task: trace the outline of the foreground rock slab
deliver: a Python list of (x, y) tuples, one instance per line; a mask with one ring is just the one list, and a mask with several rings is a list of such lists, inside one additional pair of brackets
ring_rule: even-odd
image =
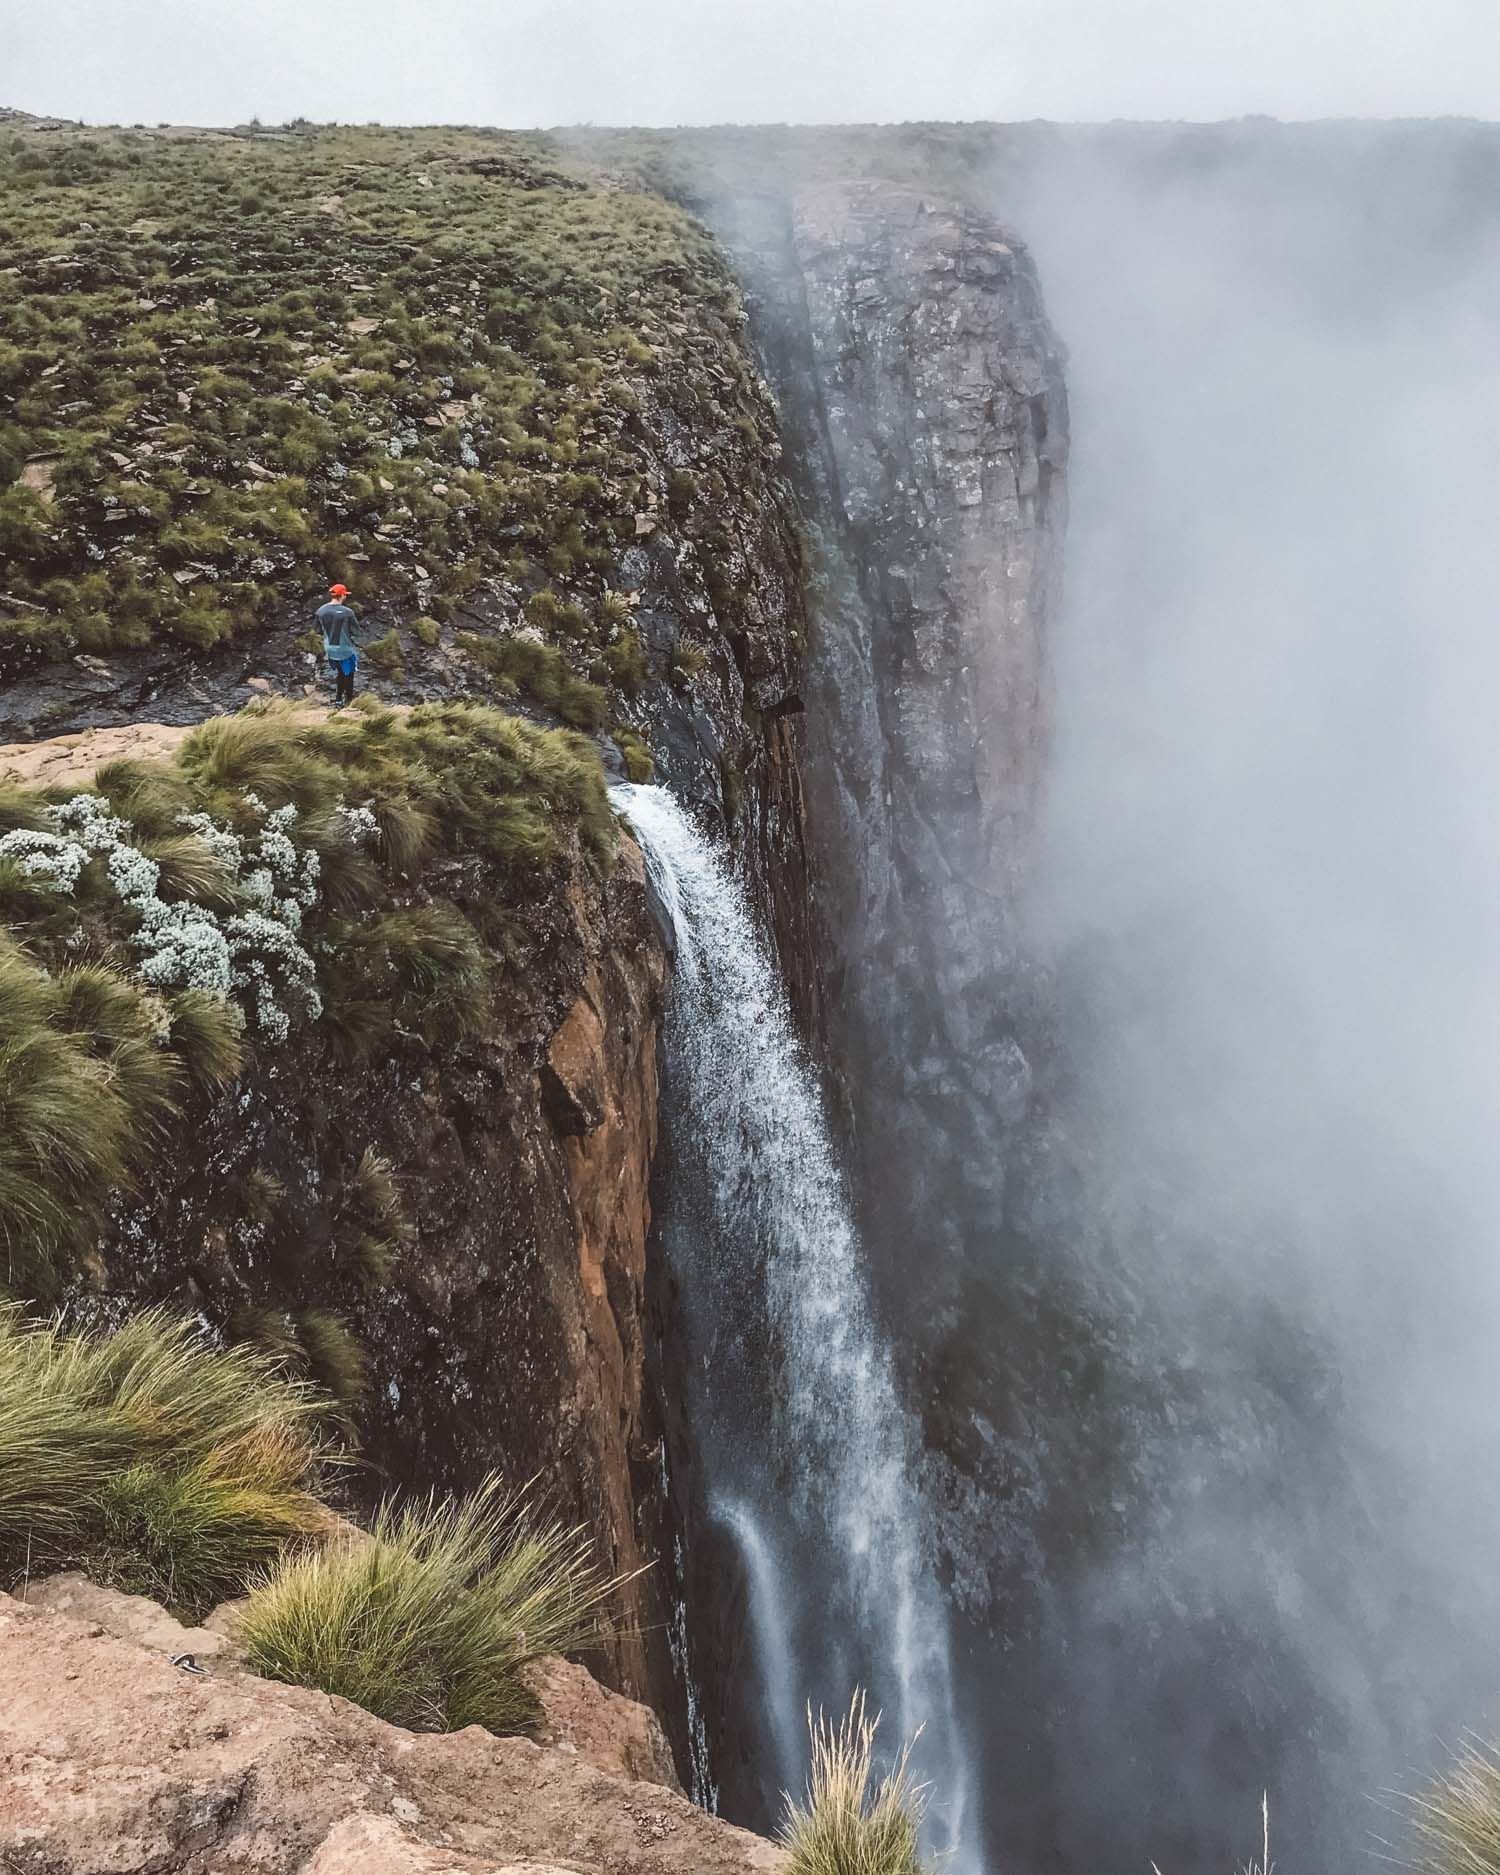
[(710, 1816), (667, 1788), (601, 1772), (573, 1751), (495, 1738), (477, 1728), (442, 1736), (409, 1734), (331, 1696), (267, 1682), (210, 1660), (206, 1675), (187, 1673), (156, 1647), (109, 1634), (101, 1622), (0, 1596), (0, 1867), (10, 1875), (399, 1875), (784, 1875), (787, 1859), (773, 1845)]

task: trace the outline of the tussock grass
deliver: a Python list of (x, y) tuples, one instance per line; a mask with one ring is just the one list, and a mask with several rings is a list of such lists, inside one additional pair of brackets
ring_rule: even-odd
[(395, 1256), (415, 1241), (417, 1233), (400, 1190), (391, 1162), (367, 1146), (346, 1186), (338, 1230), (340, 1249), (351, 1258), (365, 1281), (373, 1287), (388, 1281)]
[(10, 1285), (49, 1286), (60, 1260), (83, 1241), (109, 1190), (124, 1179), (138, 1136), (119, 1080), (93, 1050), (90, 1037), (68, 1032), (54, 981), (9, 940), (0, 935), (0, 1278)]
[(1418, 1852), (1414, 1866), (1428, 1875), (1500, 1875), (1500, 1749), (1482, 1740), (1466, 1739), (1453, 1755), (1447, 1770), (1421, 1795), (1404, 1800), (1417, 1836)]
[(913, 1780), (909, 1765), (910, 1743), (904, 1747), (891, 1768), (876, 1776), (873, 1752), (880, 1719), (867, 1714), (863, 1692), (855, 1694), (847, 1714), (837, 1722), (810, 1712), (811, 1762), (805, 1796), (801, 1803), (788, 1794), (781, 1838), (790, 1854), (790, 1875), (923, 1875), (918, 1836), (927, 1792)]
[(222, 912), (237, 909), (236, 893), (230, 876), (199, 837), (179, 833), (142, 838), (140, 847), (159, 867), (158, 895), (164, 900), (189, 900)]
[[(278, 699), (202, 724), (167, 762), (116, 761), (98, 771), (97, 790), (159, 868), (161, 893), (226, 915), (250, 904), (205, 839), (183, 828), (183, 816), (201, 814), (246, 838), (259, 837), (263, 809), (296, 808), (288, 838), (318, 856), (319, 899), (306, 914), (300, 937), (324, 971), (324, 1031), (341, 1060), (362, 1061), (391, 1046), (427, 1048), (478, 1031), (490, 1017), (492, 974), (503, 957), (485, 938), (497, 892), (495, 874), (462, 867), (468, 904), (424, 896), (422, 869), (448, 860), (481, 861), (494, 870), (534, 872), (580, 849), (599, 871), (611, 864), (618, 840), (595, 747), (571, 731), (546, 731), (489, 706), (448, 704), (394, 711), (369, 701), (337, 717)], [(85, 866), (71, 895), (53, 890), (12, 861), (0, 863), (0, 1284), (45, 1295), (95, 1238), (109, 1200), (144, 1163), (187, 1097), (220, 1087), (241, 1073), (249, 1046), (241, 1008), (199, 988), (158, 993), (137, 980), (132, 940), (138, 914), (125, 907), (97, 856)], [(46, 794), (9, 788), (0, 792), (0, 817), (18, 826), (45, 825)]]
[(326, 1395), (325, 1408), (332, 1423), (346, 1427), (350, 1421), (350, 1409), (357, 1405), (366, 1390), (367, 1361), (366, 1352), (346, 1321), (334, 1312), (320, 1308), (294, 1311), (265, 1308), (244, 1308), (232, 1317), (227, 1331), (234, 1344), (250, 1344), (283, 1372), (310, 1382)]
[(365, 1055), (399, 1029), (429, 1042), (457, 1039), (482, 1030), (490, 1014), (489, 957), (474, 927), (453, 905), (441, 902), (398, 909), (350, 926), (336, 952), (337, 971), (328, 994), (335, 1007), (359, 1000), (383, 1005), (387, 1020), (370, 1019), (357, 1053)]
[(368, 1542), (293, 1556), (251, 1595), (237, 1634), (252, 1668), (269, 1677), (338, 1694), (407, 1729), (436, 1732), (476, 1724), (503, 1735), (525, 1731), (539, 1716), (521, 1669), (542, 1654), (575, 1651), (600, 1637), (605, 1604), (615, 1585), (596, 1572), (585, 1532), (540, 1520), (528, 1498), (492, 1479), (466, 1499), (445, 1503), (430, 1498), (400, 1511), (388, 1505), (378, 1513)]
[(205, 1088), (216, 1088), (234, 1079), (241, 1070), (245, 1055), (243, 1019), (237, 1007), (199, 989), (179, 990), (168, 999), (171, 1044), (195, 1082)]
[(288, 1545), (323, 1528), (328, 1518), (313, 1489), (329, 1456), (318, 1428), (321, 1402), (311, 1389), (286, 1377), (272, 1357), (250, 1348), (212, 1348), (191, 1323), (154, 1310), (133, 1317), (112, 1334), (68, 1334), (56, 1325), (27, 1325), (15, 1308), (0, 1309), (0, 1567), (12, 1581), (25, 1569), (82, 1566), (97, 1579), (197, 1611), (240, 1589)]
[[(643, 499), (632, 422), (664, 380), (728, 472), (754, 466), (772, 417), (739, 334), (737, 297), (722, 256), (697, 222), (646, 189), (616, 187), (559, 159), (548, 139), (463, 130), (247, 129), (206, 139), (10, 125), (0, 139), (6, 265), (0, 286), (0, 589), (21, 598), (19, 617), (0, 621), (0, 659), (175, 642), (199, 649), (256, 631), (339, 575), (362, 602), (378, 597), (409, 614), (444, 620), (480, 582), (572, 580), (590, 601)], [(707, 506), (713, 473), (675, 482), (674, 516)], [(29, 458), (51, 459), (53, 486), (45, 496), (20, 478)]]
[(309, 1309), (298, 1313), (296, 1331), (305, 1358), (308, 1377), (344, 1409), (352, 1408), (363, 1398), (367, 1383), (367, 1357), (363, 1347), (345, 1320), (334, 1312), (323, 1309)]

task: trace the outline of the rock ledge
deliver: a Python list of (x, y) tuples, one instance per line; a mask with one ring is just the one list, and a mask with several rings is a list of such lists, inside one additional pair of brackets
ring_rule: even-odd
[(595, 1768), (581, 1735), (569, 1750), (495, 1737), (477, 1728), (440, 1736), (408, 1734), (335, 1697), (257, 1679), (220, 1654), (199, 1675), (172, 1664), (175, 1622), (136, 1598), (116, 1597), (71, 1578), (61, 1590), (41, 1585), (26, 1604), (0, 1594), (0, 1868), (8, 1875), (690, 1875), (785, 1875), (786, 1857), (773, 1845), (702, 1812), (662, 1784), (637, 1782)]

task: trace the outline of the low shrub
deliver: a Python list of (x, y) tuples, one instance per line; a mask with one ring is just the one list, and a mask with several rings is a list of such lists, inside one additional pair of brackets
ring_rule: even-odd
[(111, 1334), (70, 1334), (55, 1325), (27, 1325), (15, 1308), (0, 1309), (0, 1570), (12, 1583), (25, 1572), (78, 1566), (100, 1580), (193, 1613), (238, 1592), (289, 1545), (325, 1527), (329, 1516), (314, 1491), (330, 1457), (318, 1427), (321, 1404), (314, 1391), (286, 1377), (272, 1357), (249, 1348), (215, 1349), (192, 1324), (157, 1310), (139, 1314)]
[(427, 1499), (405, 1509), (381, 1508), (368, 1541), (290, 1557), (251, 1595), (237, 1633), (250, 1667), (268, 1677), (341, 1695), (393, 1723), (418, 1731), (446, 1731), (476, 1723), (500, 1735), (523, 1732), (535, 1723), (539, 1711), (522, 1673), (527, 1663), (547, 1653), (576, 1651), (601, 1637), (604, 1605), (615, 1586), (598, 1574), (585, 1532), (536, 1519), (525, 1493), (511, 1493), (494, 1479), (457, 1503)]
[(633, 783), (642, 784), (651, 782), (654, 774), (654, 760), (648, 743), (641, 734), (628, 728), (618, 726), (613, 733), (614, 740), (621, 752), (628, 780)]
[(789, 1852), (789, 1875), (923, 1875), (918, 1835), (927, 1792), (911, 1779), (908, 1744), (888, 1771), (875, 1778), (873, 1756), (879, 1719), (867, 1716), (863, 1693), (857, 1693), (848, 1712), (837, 1724), (821, 1715), (814, 1721), (810, 1712), (811, 1762), (805, 1799), (801, 1804), (788, 1795), (781, 1837)]

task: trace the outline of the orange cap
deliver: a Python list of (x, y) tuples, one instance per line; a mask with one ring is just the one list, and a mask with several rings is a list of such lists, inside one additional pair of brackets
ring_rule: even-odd
[(349, 588), (339, 582), (330, 587), (330, 596), (337, 598), (342, 598), (348, 595)]

